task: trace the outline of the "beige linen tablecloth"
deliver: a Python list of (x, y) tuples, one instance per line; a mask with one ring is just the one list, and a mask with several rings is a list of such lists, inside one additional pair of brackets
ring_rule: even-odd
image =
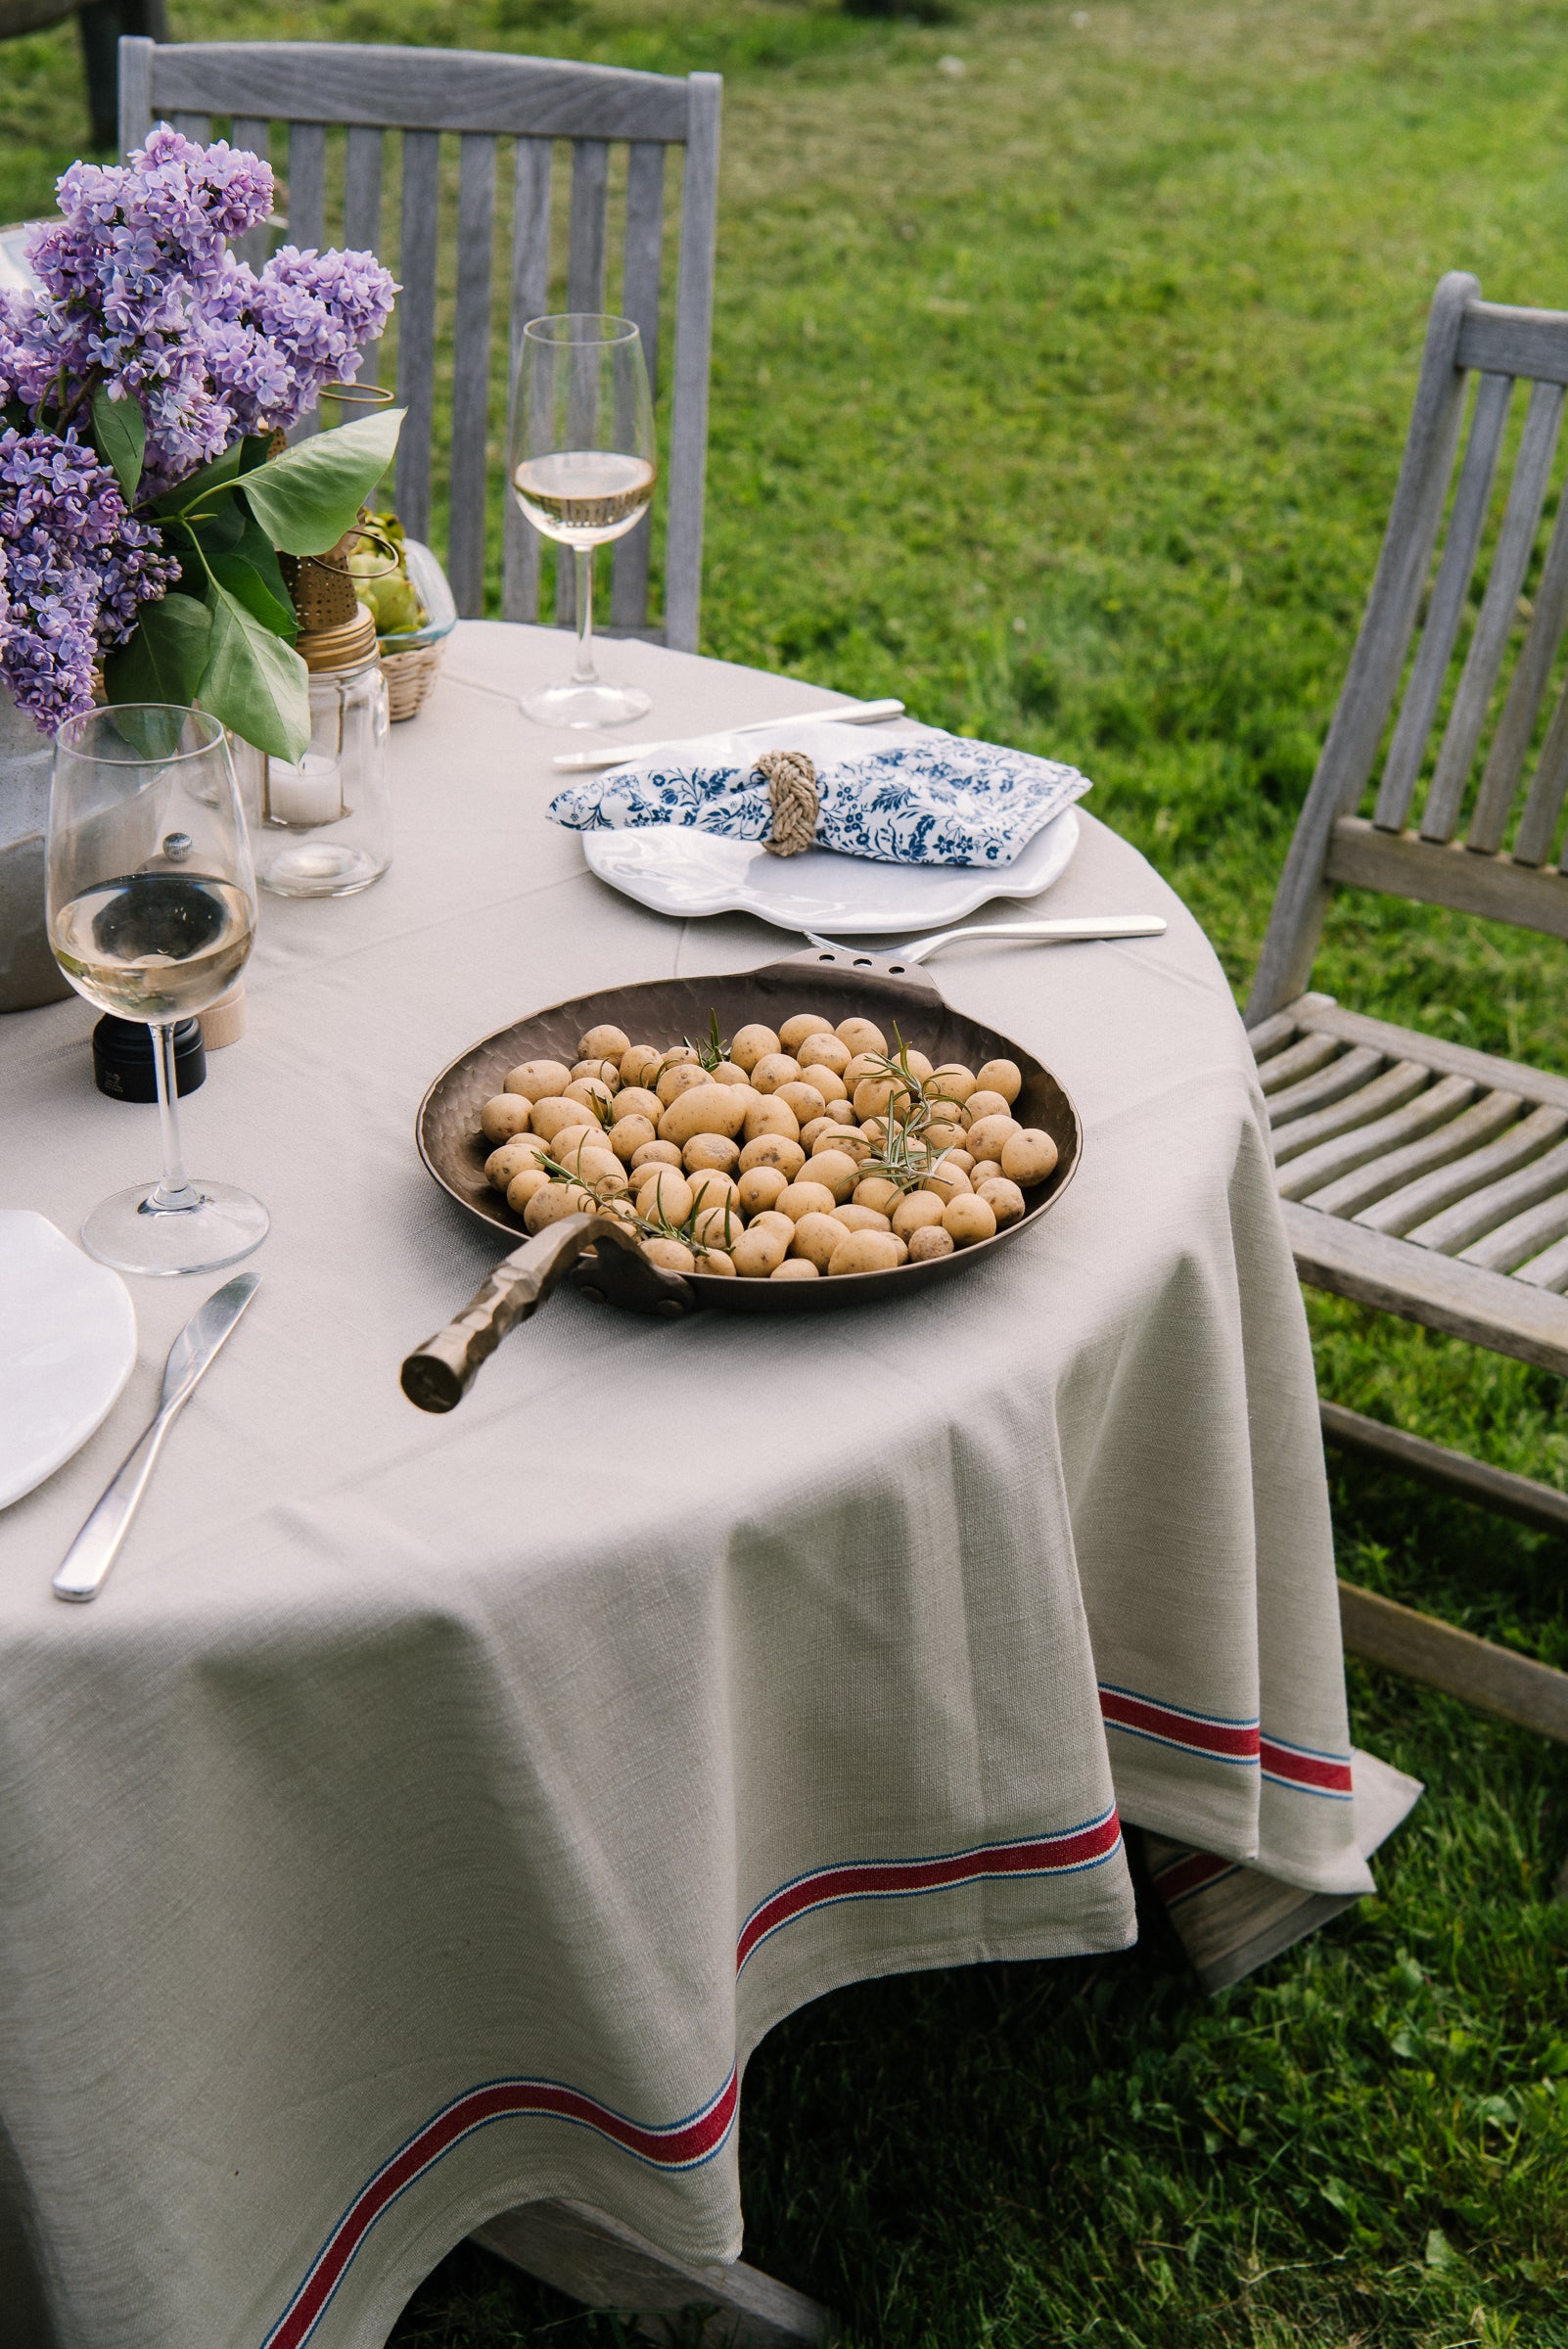
[[(607, 984), (767, 961), (792, 942), (740, 919), (682, 927), (626, 903), (585, 874), (579, 839), (546, 824), (550, 750), (515, 706), (565, 658), (559, 637), (477, 623), (459, 628), (427, 714), (393, 732), (397, 858), (387, 881), (349, 902), (264, 905), (245, 1041), (219, 1054), (184, 1113), (190, 1165), (255, 1187), (274, 1215), (257, 1301), (174, 1432), (128, 1544), (95, 1606), (61, 1606), (48, 1576), (152, 1404), (165, 1347), (210, 1282), (134, 1282), (143, 1352), (130, 1391), (78, 1459), (0, 1518), (0, 2298), (7, 2349), (373, 2349), (420, 2275), (488, 2214), (535, 2196), (576, 2196), (698, 2259), (737, 2252), (736, 2072), (763, 2031), (797, 2004), (857, 1975), (970, 1960), (1117, 1949), (1134, 1932), (1120, 1816), (1322, 1894), (1370, 1888), (1357, 1842), (1329, 1534), (1311, 1363), (1243, 1035), (1211, 949), (1153, 871), (1091, 817), (1051, 911), (1164, 911), (1164, 940), (1055, 950), (962, 949), (936, 967), (949, 999), (1038, 1051), (1073, 1091), (1087, 1128), (1083, 1170), (1057, 1213), (960, 1283), (843, 1316), (653, 1325), (565, 1295), (503, 1348), (453, 1418), (422, 1417), (398, 1392), (399, 1359), (467, 1298), (497, 1253), (421, 1171), (410, 1127), (426, 1082), (474, 1038), (542, 1004)], [(87, 1007), (75, 1000), (0, 1023), (4, 1204), (43, 1209), (70, 1235), (101, 1194), (156, 1168), (156, 1117), (91, 1089)], [(604, 657), (653, 689), (649, 736), (824, 706), (805, 685), (628, 645)]]

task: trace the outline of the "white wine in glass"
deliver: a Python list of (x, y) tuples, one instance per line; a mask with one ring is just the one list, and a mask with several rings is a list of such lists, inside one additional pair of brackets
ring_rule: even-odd
[(566, 314), (533, 320), (526, 324), (514, 400), (510, 481), (521, 510), (538, 532), (575, 552), (577, 656), (572, 678), (525, 698), (522, 708), (534, 721), (552, 726), (600, 727), (629, 722), (650, 709), (649, 696), (635, 688), (607, 683), (597, 676), (592, 653), (593, 550), (634, 530), (650, 506), (657, 477), (652, 405), (639, 329), (629, 320), (599, 314)]
[(169, 1274), (211, 1270), (251, 1253), (266, 1234), (269, 1219), (260, 1202), (235, 1186), (188, 1177), (184, 1169), (178, 1128), (173, 1034), (178, 1021), (211, 1006), (235, 980), (251, 952), (256, 917), (255, 888), (245, 822), (223, 726), (204, 713), (169, 705), (127, 703), (66, 719), (56, 736), (47, 852), (48, 928), (55, 956), (73, 989), (103, 1011), (148, 1024), (152, 1032), (163, 1156), (161, 1179), (113, 1195), (90, 1214), (81, 1232), (89, 1254), (124, 1272)]

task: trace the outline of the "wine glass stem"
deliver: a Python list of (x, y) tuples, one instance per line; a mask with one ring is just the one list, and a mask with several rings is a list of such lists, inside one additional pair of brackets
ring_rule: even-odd
[(576, 666), (572, 680), (573, 685), (592, 685), (598, 683), (594, 663), (592, 642), (593, 626), (592, 601), (593, 593), (593, 548), (576, 548), (576, 618), (577, 629)]
[(146, 1212), (176, 1212), (199, 1205), (199, 1198), (184, 1170), (178, 1120), (174, 1023), (152, 1024), (152, 1031), (162, 1159), (162, 1176), (145, 1203)]

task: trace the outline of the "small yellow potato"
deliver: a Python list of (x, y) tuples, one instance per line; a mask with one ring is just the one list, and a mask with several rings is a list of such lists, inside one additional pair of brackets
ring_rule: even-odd
[(799, 1079), (801, 1069), (791, 1054), (777, 1052), (764, 1056), (756, 1063), (749, 1073), (749, 1081), (759, 1093), (772, 1094), (785, 1084), (793, 1082)]
[(543, 1146), (537, 1139), (518, 1137), (492, 1151), (486, 1159), (484, 1170), (487, 1179), (495, 1188), (504, 1191), (516, 1174), (537, 1165)]
[(846, 1227), (835, 1215), (814, 1212), (804, 1215), (795, 1225), (790, 1255), (811, 1262), (821, 1271), (825, 1271), (834, 1253), (844, 1240)]
[(1022, 1074), (1017, 1065), (1007, 1059), (999, 1058), (987, 1062), (977, 1073), (977, 1087), (998, 1092), (1009, 1105), (1015, 1102), (1022, 1087)]
[(535, 1192), (549, 1185), (552, 1178), (539, 1167), (525, 1169), (515, 1175), (506, 1188), (507, 1205), (516, 1213), (522, 1215)]
[(869, 1053), (886, 1054), (888, 1050), (887, 1040), (882, 1031), (872, 1021), (852, 1017), (839, 1023), (835, 1032), (853, 1055)]
[(579, 1059), (614, 1059), (617, 1063), (629, 1048), (630, 1040), (623, 1030), (613, 1024), (605, 1023), (592, 1027), (578, 1040), (577, 1051)]
[(679, 1241), (666, 1237), (642, 1238), (641, 1250), (650, 1261), (669, 1270), (688, 1273), (697, 1269), (697, 1261), (691, 1249)]
[(727, 1084), (744, 1084), (749, 1082), (747, 1072), (734, 1062), (726, 1059), (716, 1063), (709, 1073), (712, 1082)]
[(658, 1137), (683, 1146), (700, 1134), (715, 1134), (733, 1140), (740, 1134), (752, 1104), (748, 1096), (736, 1088), (704, 1082), (684, 1088), (664, 1110), (658, 1126)]
[(503, 1092), (486, 1101), (481, 1113), (481, 1128), (485, 1139), (497, 1146), (529, 1130), (531, 1114), (531, 1103), (526, 1095)]
[(775, 1170), (783, 1174), (787, 1181), (793, 1179), (805, 1164), (807, 1154), (796, 1137), (774, 1131), (750, 1136), (740, 1154), (739, 1171), (742, 1175), (761, 1169)]
[(736, 1277), (736, 1269), (730, 1255), (721, 1249), (708, 1247), (700, 1255), (697, 1267), (698, 1272), (729, 1278)]
[(922, 1138), (930, 1150), (934, 1152), (961, 1145), (965, 1130), (959, 1126), (934, 1122), (926, 1128)]
[(892, 1219), (903, 1196), (903, 1189), (899, 1184), (881, 1176), (870, 1176), (859, 1181), (852, 1192), (854, 1204), (872, 1209)]
[(619, 1116), (606, 1136), (610, 1149), (624, 1163), (633, 1165), (638, 1150), (657, 1139), (654, 1126), (644, 1115)]
[(909, 1262), (916, 1263), (953, 1253), (953, 1241), (943, 1225), (939, 1223), (922, 1226), (911, 1235), (908, 1244)]
[(764, 1057), (778, 1053), (781, 1048), (781, 1036), (764, 1025), (757, 1023), (742, 1028), (730, 1041), (729, 1060), (748, 1073)]
[(948, 1149), (942, 1163), (970, 1174), (973, 1180), (972, 1172), (976, 1162), (968, 1151), (960, 1147), (953, 1147)]
[(930, 1192), (918, 1191), (905, 1196), (892, 1214), (892, 1227), (897, 1235), (911, 1243), (917, 1231), (941, 1223), (944, 1212), (944, 1202)]
[(841, 1077), (831, 1069), (813, 1064), (809, 1069), (803, 1067), (800, 1082), (811, 1086), (830, 1106), (844, 1101), (848, 1107), (847, 1089)]
[(661, 1142), (656, 1138), (639, 1145), (632, 1154), (631, 1165), (634, 1173), (652, 1165), (663, 1165), (679, 1169), (682, 1163), (682, 1154), (678, 1147), (670, 1143)]
[(587, 1107), (598, 1104), (608, 1108), (616, 1097), (602, 1079), (594, 1077), (575, 1079), (562, 1098), (576, 1101)]
[(779, 1033), (781, 1048), (793, 1054), (808, 1036), (832, 1034), (832, 1023), (816, 1014), (804, 1013), (792, 1016), (781, 1025)]
[(927, 1192), (939, 1198), (945, 1205), (954, 1197), (969, 1192), (972, 1187), (968, 1174), (953, 1167), (950, 1160), (945, 1160), (932, 1174), (926, 1176), (922, 1187)]
[(1026, 1203), (1021, 1187), (1010, 1179), (1002, 1178), (989, 1181), (977, 1187), (977, 1193), (991, 1208), (999, 1230), (1020, 1220), (1026, 1211)]
[(596, 1212), (596, 1203), (590, 1193), (574, 1184), (554, 1182), (535, 1190), (525, 1206), (524, 1220), (529, 1232), (536, 1234), (555, 1221), (576, 1214)]
[(774, 1269), (768, 1277), (773, 1280), (792, 1280), (814, 1279), (820, 1277), (819, 1269), (816, 1264), (808, 1259), (792, 1256)]
[(687, 1172), (716, 1171), (728, 1174), (733, 1173), (738, 1164), (740, 1149), (734, 1140), (718, 1134), (706, 1132), (695, 1135), (684, 1146), (682, 1157)]
[(774, 1208), (779, 1197), (787, 1186), (787, 1176), (779, 1168), (760, 1165), (741, 1174), (737, 1188), (737, 1198), (742, 1213), (749, 1219), (767, 1209)]
[(1057, 1146), (1048, 1134), (1038, 1128), (1021, 1128), (1002, 1144), (1001, 1165), (1004, 1175), (1018, 1184), (1032, 1184), (1044, 1180), (1054, 1170), (1058, 1161)]
[(899, 1082), (884, 1076), (873, 1076), (862, 1079), (855, 1087), (853, 1099), (855, 1116), (863, 1125), (867, 1120), (885, 1117), (891, 1107), (903, 1108), (908, 1102), (907, 1090)]
[(963, 1063), (942, 1063), (934, 1071), (924, 1089), (930, 1097), (938, 1097), (963, 1104), (976, 1088), (976, 1076)]
[(857, 1165), (868, 1155), (872, 1144), (866, 1133), (857, 1126), (841, 1122), (829, 1128), (827, 1133), (818, 1140), (815, 1146), (818, 1151), (827, 1148), (843, 1151), (854, 1159)]
[(978, 1192), (984, 1184), (1005, 1178), (1000, 1162), (994, 1159), (977, 1162), (969, 1171), (970, 1189)]
[(750, 1099), (747, 1104), (743, 1128), (746, 1141), (750, 1143), (765, 1134), (778, 1135), (795, 1142), (799, 1141), (800, 1123), (788, 1103), (771, 1097)]
[(585, 1182), (613, 1182), (620, 1186), (624, 1184), (624, 1173), (619, 1160), (605, 1145), (603, 1137), (584, 1132), (580, 1139), (574, 1137), (552, 1149), (551, 1155)]
[(650, 1220), (661, 1215), (671, 1224), (682, 1224), (691, 1214), (694, 1202), (690, 1186), (682, 1174), (674, 1170), (656, 1166), (636, 1187), (636, 1212)]
[(737, 1186), (731, 1174), (715, 1170), (701, 1170), (688, 1174), (686, 1178), (693, 1196), (694, 1208), (731, 1203), (733, 1213), (739, 1214)]
[(803, 1072), (810, 1068), (819, 1067), (842, 1076), (852, 1056), (849, 1046), (831, 1031), (813, 1031), (805, 1036), (792, 1048)]
[(856, 1086), (868, 1077), (882, 1076), (886, 1074), (876, 1056), (866, 1053), (854, 1055), (841, 1073), (848, 1092), (852, 1097)]
[(638, 1086), (646, 1084), (650, 1071), (657, 1075), (663, 1064), (663, 1056), (657, 1047), (650, 1044), (637, 1044), (629, 1047), (621, 1059), (620, 1072), (624, 1084)]
[(665, 1108), (656, 1092), (644, 1087), (623, 1086), (617, 1096), (614, 1104), (617, 1120), (639, 1115), (656, 1128)]
[[(1010, 1116), (993, 1116), (978, 1121), (967, 1129), (965, 1146), (977, 1162), (998, 1157), (1005, 1142), (1023, 1129)], [(537, 1128), (538, 1118), (536, 1111), (534, 1122)]]
[(887, 1215), (870, 1207), (851, 1202), (833, 1209), (834, 1218), (852, 1231), (875, 1230), (885, 1232), (891, 1232), (891, 1220)]
[(921, 1083), (923, 1090), (926, 1082), (933, 1076), (933, 1065), (927, 1056), (912, 1047), (904, 1047), (901, 1057), (903, 1063)]
[(826, 1107), (824, 1096), (802, 1079), (781, 1085), (774, 1090), (770, 1098), (787, 1103), (802, 1125), (821, 1115)]
[(868, 1150), (880, 1150), (885, 1146), (889, 1130), (887, 1119), (866, 1119), (859, 1130)]
[(741, 1235), (744, 1225), (743, 1220), (731, 1201), (723, 1201), (697, 1209), (691, 1227), (696, 1244), (723, 1251), (727, 1251)]
[(762, 1228), (773, 1229), (784, 1241), (786, 1248), (792, 1243), (797, 1226), (794, 1220), (776, 1209), (762, 1211), (752, 1219), (749, 1228)]
[(993, 1237), (997, 1227), (995, 1216), (988, 1203), (975, 1193), (956, 1196), (945, 1205), (942, 1224), (958, 1248)]
[(801, 1171), (800, 1180), (824, 1184), (832, 1193), (836, 1202), (842, 1203), (853, 1194), (858, 1173), (858, 1162), (847, 1152), (830, 1149), (813, 1153)]
[(503, 1082), (503, 1089), (534, 1101), (563, 1093), (571, 1081), (571, 1071), (559, 1062), (540, 1059), (523, 1063), (509, 1071)]
[(1010, 1116), (1010, 1105), (1000, 1093), (977, 1087), (964, 1105), (966, 1126), (971, 1126), (992, 1116)]
[(551, 1143), (556, 1134), (571, 1128), (590, 1125), (598, 1131), (597, 1122), (579, 1097), (548, 1096), (533, 1103), (531, 1122), (533, 1132)]
[(855, 1230), (843, 1239), (831, 1258), (827, 1268), (830, 1277), (896, 1268), (903, 1261), (904, 1245), (888, 1230)]
[(814, 1155), (819, 1143), (829, 1139), (835, 1130), (835, 1122), (830, 1115), (824, 1114), (811, 1119), (801, 1127), (801, 1143), (807, 1156)]
[(811, 1213), (829, 1214), (836, 1204), (833, 1192), (825, 1183), (797, 1179), (784, 1190), (776, 1204), (776, 1210), (797, 1222), (805, 1216)]
[(661, 1101), (667, 1108), (685, 1091), (707, 1086), (709, 1082), (708, 1075), (694, 1059), (682, 1059), (669, 1063), (659, 1077), (655, 1089)]
[(785, 1259), (790, 1242), (783, 1234), (770, 1226), (754, 1221), (739, 1237), (729, 1252), (738, 1276), (742, 1278), (764, 1278), (769, 1276)]
[(598, 1078), (613, 1095), (620, 1089), (623, 1082), (620, 1074), (619, 1063), (611, 1059), (583, 1059), (575, 1064), (572, 1070), (572, 1077), (575, 1082), (587, 1078)]

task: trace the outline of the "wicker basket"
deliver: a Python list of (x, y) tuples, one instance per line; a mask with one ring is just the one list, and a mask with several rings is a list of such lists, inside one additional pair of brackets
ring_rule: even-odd
[(444, 638), (429, 644), (400, 652), (381, 651), (381, 666), (387, 682), (390, 716), (393, 723), (413, 717), (422, 706), (437, 678), (444, 651)]

